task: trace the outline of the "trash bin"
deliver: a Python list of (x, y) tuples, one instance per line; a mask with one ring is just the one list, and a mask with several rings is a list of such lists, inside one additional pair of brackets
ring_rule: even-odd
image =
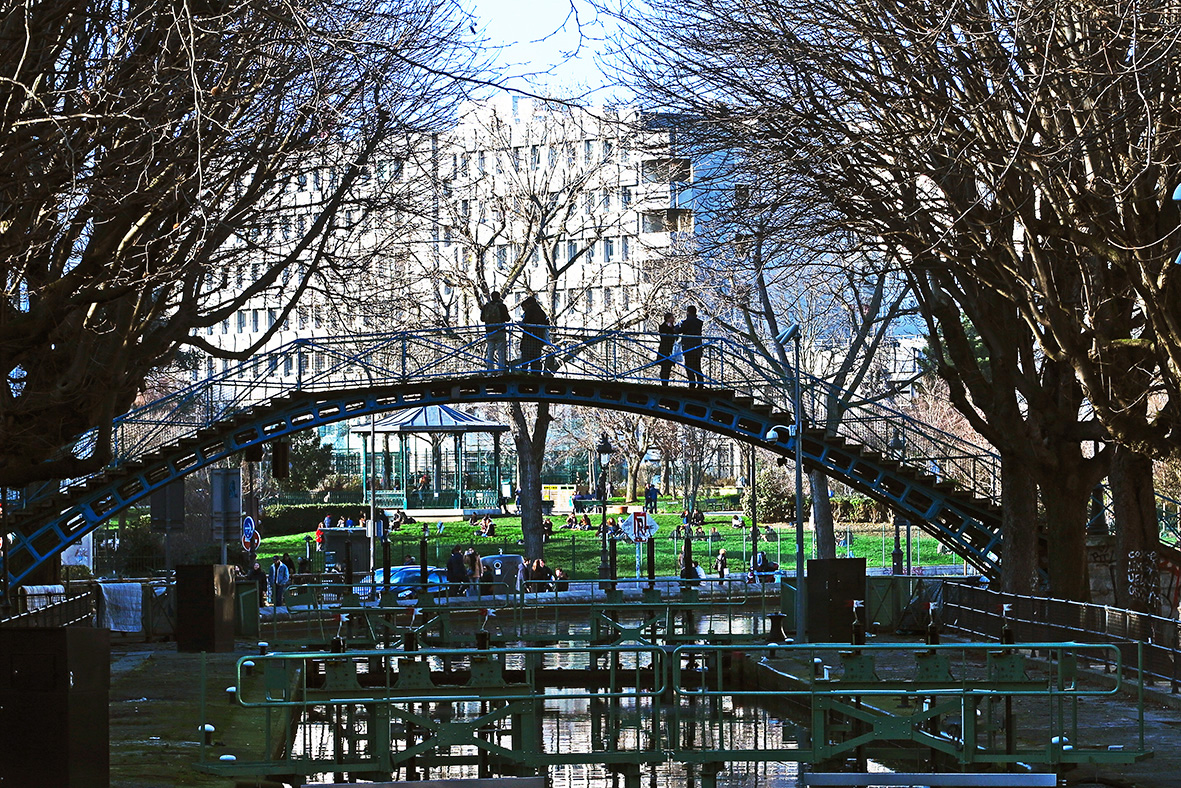
[(235, 583), (234, 635), (252, 638), (258, 638), (260, 630), (258, 583)]

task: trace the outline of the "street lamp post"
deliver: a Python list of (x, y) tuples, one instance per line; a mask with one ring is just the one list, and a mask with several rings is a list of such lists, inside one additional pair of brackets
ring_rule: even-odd
[(605, 582), (610, 580), (611, 574), (606, 526), (606, 475), (607, 467), (614, 450), (608, 439), (607, 434), (603, 432), (596, 450), (600, 464), (600, 471), (597, 484), (596, 495), (597, 499), (602, 502), (602, 516), (600, 528), (601, 546), (601, 558), (598, 572), (600, 580), (604, 582), (601, 587), (606, 588)]
[[(794, 324), (778, 336), (780, 343), (792, 341), (794, 345), (793, 423), (788, 429), (794, 440), (795, 480), (795, 568), (797, 589), (795, 602), (796, 632), (796, 642), (807, 642), (804, 539), (803, 526), (802, 438), (802, 405), (800, 351), (801, 330), (799, 324)], [(779, 430), (784, 429), (783, 425), (776, 425), (771, 428), (766, 436), (768, 440), (777, 441)]]
[(901, 544), (901, 516), (895, 515), (893, 519), (894, 531), (894, 545), (892, 553), (892, 575), (900, 575), (903, 573), (903, 554)]

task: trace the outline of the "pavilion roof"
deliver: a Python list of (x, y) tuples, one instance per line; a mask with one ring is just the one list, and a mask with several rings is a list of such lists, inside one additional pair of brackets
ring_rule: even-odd
[(426, 405), (395, 411), (377, 420), (372, 428), (367, 424), (356, 424), (350, 429), (354, 433), (369, 433), (371, 429), (380, 433), (464, 433), (473, 432), (498, 433), (507, 431), (509, 427), (445, 405)]

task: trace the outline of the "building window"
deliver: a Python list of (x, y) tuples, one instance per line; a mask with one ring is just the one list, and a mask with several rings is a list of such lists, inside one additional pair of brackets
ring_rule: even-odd
[(606, 238), (603, 242), (603, 261), (607, 263), (614, 261), (615, 247), (615, 241), (611, 238)]
[(630, 187), (623, 187), (621, 190), (621, 204), (624, 209), (630, 206), (632, 201), (632, 191)]
[(607, 189), (603, 189), (603, 210), (607, 212), (611, 211), (611, 190)]
[(261, 310), (257, 309), (252, 310), (251, 320), (252, 332), (257, 333), (260, 329), (260, 314)]
[(567, 261), (570, 262), (574, 261), (578, 253), (578, 247), (576, 242), (572, 241), (567, 241)]
[(241, 333), (245, 332), (247, 319), (245, 310), (239, 310), (237, 313), (237, 333)]
[(641, 164), (641, 180), (645, 183), (660, 183), (689, 182), (691, 178), (691, 166), (688, 158), (661, 158), (645, 160)]
[(479, 175), (484, 175), (486, 170), (486, 155), (485, 151), (479, 151), (477, 158), (477, 170)]
[(291, 356), (284, 356), (284, 367), (283, 374), (289, 376), (292, 374), (293, 369), (293, 365)]
[(629, 238), (626, 236), (621, 237), (621, 258), (624, 262), (630, 259), (629, 248)]
[(587, 139), (584, 143), (584, 163), (588, 165), (592, 163), (593, 159), (593, 141)]
[(608, 287), (603, 287), (603, 306), (604, 310), (609, 310), (612, 306), (612, 290)]
[(268, 309), (268, 328), (273, 327), (277, 321), (277, 310), (272, 308), (273, 309)]
[(594, 293), (593, 288), (587, 288), (586, 294), (586, 298), (587, 308), (588, 312), (593, 312), (594, 308)]
[(539, 170), (541, 161), (541, 153), (540, 146), (534, 144), (531, 148), (531, 169), (535, 171)]
[(508, 266), (508, 245), (500, 245), (496, 247), (496, 262), (498, 270), (506, 270)]
[(610, 159), (613, 154), (613, 142), (609, 139), (605, 139), (602, 144), (603, 146), (603, 154), (604, 160)]

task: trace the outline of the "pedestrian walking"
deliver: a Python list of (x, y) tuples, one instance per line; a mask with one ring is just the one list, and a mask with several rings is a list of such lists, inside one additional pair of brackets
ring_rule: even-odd
[(686, 308), (686, 316), (677, 329), (681, 339), (682, 354), (688, 377), (690, 388), (703, 388), (702, 359), (702, 337), (703, 323), (697, 316), (696, 306), (691, 305)]
[(481, 319), (485, 326), (486, 338), (486, 365), (489, 370), (505, 371), (507, 364), (507, 325), (510, 321), (510, 314), (498, 291), (492, 291), (489, 300), (481, 309)]
[(282, 561), (279, 555), (273, 557), (273, 563), (268, 573), (268, 579), (270, 588), (271, 602), (275, 607), (282, 606), (284, 591), (290, 581), (290, 574), (288, 568)]
[(725, 548), (720, 548), (714, 563), (714, 568), (716, 573), (720, 579), (724, 579), (727, 570), (728, 564)]

